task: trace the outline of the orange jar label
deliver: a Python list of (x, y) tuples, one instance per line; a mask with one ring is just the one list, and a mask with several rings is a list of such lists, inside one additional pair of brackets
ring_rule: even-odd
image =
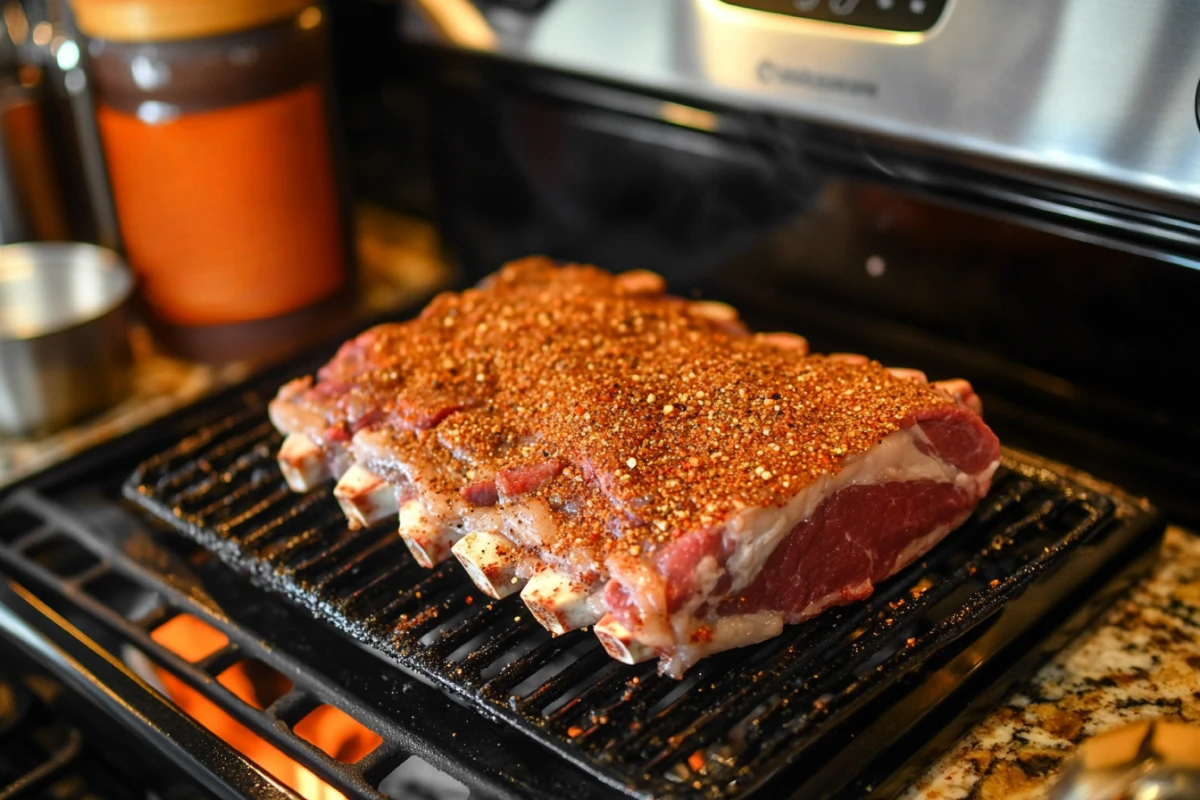
[(168, 321), (184, 324), (221, 324), (263, 318), (293, 311), (331, 294), (346, 280), (346, 268), (340, 217), (321, 87), (311, 83), (292, 91), (222, 109), (182, 115), (164, 122), (149, 122), (101, 104), (97, 114), (128, 259), (141, 278), (144, 295), (154, 312)]

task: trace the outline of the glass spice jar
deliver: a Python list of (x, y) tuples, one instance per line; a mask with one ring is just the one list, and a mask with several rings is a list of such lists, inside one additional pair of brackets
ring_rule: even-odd
[(335, 173), (327, 111), (327, 43), (323, 10), (308, 0), (72, 0), (78, 28), (89, 38), (90, 72), (97, 99), (97, 122), (105, 153), (125, 251), (140, 278), (144, 298), (155, 315), (168, 322), (185, 325), (227, 324), (272, 317), (302, 308), (330, 295), (346, 282), (348, 268), (343, 216)]

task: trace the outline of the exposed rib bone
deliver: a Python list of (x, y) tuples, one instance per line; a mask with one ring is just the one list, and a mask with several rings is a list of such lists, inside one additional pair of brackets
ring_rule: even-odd
[(959, 378), (933, 382), (931, 386), (950, 397), (963, 406), (982, 416), (982, 403), (967, 380)]
[(901, 379), (915, 381), (919, 383), (928, 383), (928, 379), (926, 375), (923, 371), (909, 368), (889, 367), (888, 371), (894, 376)]
[(666, 288), (666, 283), (662, 276), (648, 270), (632, 270), (615, 276), (615, 280), (618, 286), (630, 293), (649, 295), (663, 294)]
[(399, 534), (416, 561), (425, 568), (430, 568), (450, 557), (450, 539), (441, 528), (429, 519), (420, 500), (408, 500), (399, 509)]
[(398, 503), (396, 489), (382, 478), (361, 465), (355, 464), (346, 471), (336, 485), (333, 494), (349, 520), (352, 528), (367, 527), (384, 518), (398, 513)]
[(467, 534), (450, 548), (480, 590), (493, 598), (501, 599), (518, 590), (523, 583), (517, 576), (518, 563), (516, 549), (508, 539), (498, 534), (477, 531)]
[(606, 614), (592, 629), (610, 656), (619, 661), (626, 664), (633, 664), (648, 660), (655, 657), (654, 651), (634, 639), (630, 631), (610, 614)]
[(279, 451), (277, 460), (288, 487), (297, 492), (306, 492), (328, 479), (331, 475), (322, 457), (322, 451), (309, 437), (300, 433), (292, 433), (286, 437)]
[(580, 584), (552, 569), (546, 568), (538, 572), (530, 578), (521, 593), (521, 598), (540, 624), (556, 636), (572, 630), (595, 624), (602, 615), (592, 609), (588, 601), (593, 594), (593, 586)]
[(762, 341), (783, 349), (792, 350), (796, 351), (800, 355), (805, 355), (809, 352), (809, 348), (807, 339), (794, 333), (786, 332), (774, 332), (768, 333), (757, 334), (758, 339)]

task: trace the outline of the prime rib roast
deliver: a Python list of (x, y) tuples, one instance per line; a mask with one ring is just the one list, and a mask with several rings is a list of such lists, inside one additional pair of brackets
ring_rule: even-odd
[(678, 676), (708, 654), (765, 640), (791, 624), (870, 595), (874, 585), (920, 557), (967, 517), (988, 489), (999, 459), (999, 441), (981, 419), (978, 399), (964, 380), (930, 383), (918, 371), (886, 368), (859, 355), (810, 355), (804, 339), (791, 333), (750, 334), (727, 305), (669, 297), (659, 276), (643, 271), (612, 275), (590, 266), (564, 266), (536, 256), (507, 265), (474, 289), (440, 295), (413, 321), (376, 326), (350, 341), (316, 375), (286, 383), (270, 406), (271, 419), (285, 437), (278, 462), (295, 491), (310, 491), (329, 479), (352, 527), (398, 517), (399, 533), (417, 560), (428, 568), (455, 555), (483, 593), (499, 598), (517, 591), (536, 618), (555, 635), (590, 625), (611, 655), (628, 663), (658, 657), (661, 671)]

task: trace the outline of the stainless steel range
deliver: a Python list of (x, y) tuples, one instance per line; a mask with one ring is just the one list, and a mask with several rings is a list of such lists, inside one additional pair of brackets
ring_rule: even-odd
[[(555, 0), (551, 2), (483, 2), (475, 25), (465, 3), (413, 3), (429, 14), (409, 28), (414, 39), (454, 41), (523, 63), (625, 82), (651, 91), (688, 95), (704, 101), (781, 114), (938, 147), (965, 159), (984, 159), (1006, 172), (1042, 170), (1068, 185), (1073, 179), (1103, 181), (1115, 191), (1130, 190), (1184, 202), (1200, 200), (1200, 137), (1196, 120), (1200, 54), (1192, 44), (1200, 33), (1200, 7), (1188, 2), (1147, 4), (1116, 0), (1017, 0), (998, 4), (971, 0)], [(686, 122), (686, 112), (667, 110), (665, 114)]]

